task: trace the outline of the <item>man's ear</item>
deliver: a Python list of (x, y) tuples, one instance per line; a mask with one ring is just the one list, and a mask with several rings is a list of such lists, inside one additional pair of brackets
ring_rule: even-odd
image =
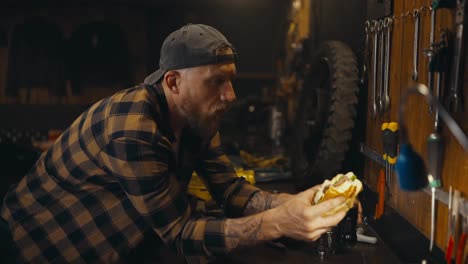
[(171, 92), (178, 94), (179, 92), (179, 88), (178, 86), (180, 77), (180, 73), (176, 71), (169, 71), (164, 75), (163, 80)]

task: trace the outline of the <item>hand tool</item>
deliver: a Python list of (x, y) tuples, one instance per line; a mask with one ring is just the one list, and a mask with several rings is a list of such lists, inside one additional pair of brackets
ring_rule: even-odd
[(431, 224), (430, 243), (429, 250), (431, 253), (433, 248), (435, 236), (436, 207), (435, 197), (436, 193), (436, 188), (440, 188), (440, 180), (433, 179), (432, 177), (429, 177), (429, 183), (431, 187)]
[(389, 85), (389, 74), (390, 60), (391, 38), (392, 19), (388, 17), (387, 16), (384, 20), (383, 26), (385, 30), (386, 36), (385, 35), (386, 40), (385, 49), (385, 60), (384, 83), (383, 95), (382, 99), (383, 105), (381, 111), (384, 112), (388, 111), (388, 110), (390, 106)]
[(448, 210), (447, 228), (447, 243), (449, 242), (451, 234), (450, 233), (451, 227), (451, 223), (450, 218), (452, 211), (453, 195), (452, 186), (450, 186), (449, 189), (448, 204), (447, 202)]
[(389, 178), (388, 180), (389, 174), (389, 164), (388, 160), (389, 144), (387, 143), (389, 134), (388, 131), (389, 131), (388, 126), (389, 123), (387, 122), (383, 122), (381, 128), (381, 135), (383, 150), (383, 154), (382, 156), (385, 163), (385, 182), (386, 188), (390, 189)]
[[(437, 77), (437, 82), (435, 91), (433, 91), (433, 95), (435, 100), (440, 100), (441, 92), (441, 87), (442, 81), (448, 68), (449, 46), (449, 34), (450, 34), (448, 29), (441, 29), (440, 38), (438, 42), (433, 44), (435, 53), (432, 62), (430, 66), (432, 71), (435, 73), (435, 77)], [(439, 110), (436, 110), (434, 120), (434, 129), (439, 127)]]
[[(452, 204), (453, 202), (451, 212), (449, 219), (450, 223), (450, 228), (448, 231), (449, 237), (446, 254), (445, 257), (447, 263), (452, 263), (452, 258), (454, 251), (455, 250), (454, 245), (456, 245), (456, 227), (458, 214), (460, 193), (457, 189), (453, 193)], [(457, 253), (455, 252), (454, 256)]]
[(456, 4), (455, 19), (456, 28), (455, 33), (454, 54), (453, 52), (452, 69), (451, 67), (452, 74), (450, 80), (450, 93), (448, 97), (448, 104), (447, 106), (452, 113), (459, 111), (461, 106), (459, 91), (460, 82), (460, 75), (461, 61), (463, 45), (463, 33), (465, 5), (465, 0), (457, 0)]
[(394, 166), (396, 162), (397, 158), (399, 136), (398, 129), (399, 131), (399, 126), (398, 122), (390, 122), (386, 123), (383, 123), (381, 127), (382, 134), (383, 152), (383, 158), (387, 165), (388, 166), (387, 183), (388, 188), (393, 185), (392, 175)]
[(414, 32), (414, 37), (413, 56), (413, 67), (412, 78), (415, 82), (418, 78), (418, 55), (419, 35), (419, 28), (420, 16), (420, 12), (418, 9), (414, 9), (413, 14), (414, 20), (415, 18), (414, 27), (415, 25)]
[(373, 71), (372, 78), (372, 95), (373, 99), (372, 112), (372, 117), (375, 118), (377, 114), (377, 92), (376, 88), (377, 82), (377, 60), (378, 52), (377, 54), (378, 42), (377, 26), (377, 22), (378, 21), (374, 20), (371, 23), (371, 32), (373, 32), (373, 43), (374, 41), (373, 49), (373, 54), (372, 73)]
[(429, 44), (429, 48), (431, 48), (435, 40), (435, 28), (436, 16), (436, 12), (437, 8), (436, 3), (437, 0), (433, 0), (432, 5), (430, 11), (431, 17), (430, 26), (431, 24), (430, 31)]
[(383, 114), (384, 105), (383, 98), (383, 87), (384, 79), (383, 81), (384, 73), (384, 50), (385, 52), (384, 43), (383, 21), (384, 20), (380, 20), (379, 19), (377, 28), (378, 32), (379, 46), (378, 48), (379, 52), (379, 61), (378, 66), (379, 64), (378, 72), (379, 76), (378, 77), (378, 85), (379, 89), (378, 98), (378, 109), (380, 114)]
[(442, 165), (443, 157), (442, 159), (443, 151), (443, 144), (442, 139), (436, 128), (434, 132), (430, 134), (427, 140), (428, 148), (428, 168), (429, 176), (428, 174), (429, 185), (431, 188), (431, 225), (430, 244), (429, 251), (432, 251), (434, 243), (435, 233), (436, 209), (435, 196), (436, 188), (440, 188), (441, 184), (441, 173)]
[[(434, 49), (433, 44), (434, 46), (435, 31), (435, 27), (436, 11), (437, 7), (435, 5), (435, 1), (433, 1), (431, 11), (431, 21), (429, 44), (429, 48), (424, 51), (425, 56), (429, 57), (428, 58), (428, 66), (429, 64), (428, 71), (428, 87), (431, 91), (433, 94), (433, 71), (431, 70), (431, 66), (434, 54)], [(432, 113), (432, 107), (433, 106), (429, 105), (429, 112)]]
[(398, 152), (399, 144), (399, 134), (398, 129), (399, 131), (399, 126), (398, 122), (390, 122), (389, 124), (389, 128), (391, 132), (389, 138), (389, 146), (389, 151), (387, 155), (387, 159), (389, 162), (391, 167), (391, 173), (390, 182), (393, 186), (394, 172), (394, 168), (397, 161)]
[(459, 241), (459, 216), (460, 216), (459, 212), (461, 197), (461, 192), (458, 190), (457, 189), (454, 193), (455, 202), (454, 205), (456, 205), (456, 208), (454, 208), (453, 215), (451, 215), (455, 218), (454, 221), (453, 225), (454, 239), (453, 254), (452, 259), (454, 259), (455, 260), (458, 250), (457, 246)]
[[(427, 58), (428, 56), (428, 87), (432, 94), (433, 92), (434, 94), (434, 83), (433, 85), (434, 79), (434, 71), (432, 66), (433, 64), (435, 53), (432, 47), (431, 48), (423, 51), (424, 54)], [(429, 108), (429, 113), (432, 113), (433, 111), (433, 107), (430, 103)]]
[(385, 188), (385, 177), (384, 170), (380, 168), (379, 173), (378, 181), (377, 185), (378, 199), (374, 216), (374, 219), (380, 219), (384, 212)]
[(456, 260), (455, 263), (458, 264), (463, 264), (463, 261), (466, 243), (467, 238), (468, 226), (468, 217), (464, 217), (463, 219), (462, 226), (462, 231), (457, 248)]
[[(441, 188), (441, 174), (443, 163), (443, 158), (444, 146), (442, 138), (440, 134), (439, 115), (439, 109), (436, 107), (435, 112), (433, 132), (429, 136), (427, 140), (428, 154), (428, 175), (429, 185), (431, 189), (431, 231), (429, 251), (432, 251), (434, 243), (435, 233), (436, 210), (435, 197), (436, 188)], [(433, 52), (435, 52), (430, 65), (431, 69), (430, 71), (436, 73), (437, 81), (436, 89), (434, 93), (434, 100), (439, 100), (440, 89), (442, 81), (443, 72), (446, 68), (445, 61), (447, 50), (447, 45), (446, 32), (442, 31), (441, 36), (441, 41), (436, 44), (433, 43)]]
[(361, 76), (360, 81), (361, 85), (365, 84), (365, 83), (367, 79), (368, 61), (369, 57), (369, 35), (371, 30), (370, 27), (370, 23), (372, 23), (368, 20), (366, 20), (365, 23), (365, 39), (363, 59), (361, 72)]

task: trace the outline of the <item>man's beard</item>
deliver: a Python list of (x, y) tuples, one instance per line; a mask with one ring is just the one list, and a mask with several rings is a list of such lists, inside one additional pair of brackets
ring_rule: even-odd
[[(186, 118), (187, 125), (190, 132), (203, 139), (208, 139), (213, 136), (218, 130), (222, 112), (215, 112), (211, 115), (207, 116), (202, 116), (200, 111), (194, 107), (190, 99), (191, 98), (186, 98), (178, 108), (180, 113)], [(214, 108), (217, 110), (226, 110), (229, 106), (225, 104), (221, 103)]]

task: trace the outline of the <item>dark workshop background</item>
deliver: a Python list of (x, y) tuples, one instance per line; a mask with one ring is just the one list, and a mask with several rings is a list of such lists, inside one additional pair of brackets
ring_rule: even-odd
[[(85, 109), (93, 103), (120, 90), (142, 82), (145, 77), (158, 68), (160, 47), (165, 37), (174, 30), (188, 23), (203, 23), (215, 26), (236, 46), (239, 55), (238, 74), (235, 85), (238, 99), (231, 113), (223, 119), (223, 126), (226, 137), (233, 136), (246, 142), (253, 149), (260, 139), (265, 145), (272, 144), (259, 134), (266, 133), (267, 124), (254, 125), (245, 130), (233, 129), (259, 123), (254, 120), (266, 117), (267, 111), (261, 112), (262, 106), (272, 102), (264, 102), (258, 98), (270, 98), (276, 84), (275, 67), (280, 52), (289, 1), (284, 0), (278, 1), (261, 0), (251, 1), (217, 1), (201, 0), (151, 1), (147, 0), (129, 1), (76, 1), (58, 4), (54, 1), (1, 1), (0, 6), (0, 120), (4, 129), (31, 130), (35, 133), (46, 134), (49, 129), (64, 129)], [(253, 104), (260, 110), (246, 117), (248, 106)]]

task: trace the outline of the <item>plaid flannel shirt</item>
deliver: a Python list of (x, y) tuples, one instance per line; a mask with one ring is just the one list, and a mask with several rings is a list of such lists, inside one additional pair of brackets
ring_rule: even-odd
[(237, 177), (227, 157), (220, 149), (219, 132), (210, 140), (203, 142), (188, 133), (182, 133), (179, 155), (177, 159), (172, 147), (175, 139), (168, 122), (168, 109), (163, 90), (159, 86), (150, 87), (143, 84), (120, 92), (96, 103), (76, 119), (72, 125), (60, 136), (49, 150), (44, 152), (33, 167), (18, 184), (11, 187), (4, 200), (1, 216), (7, 220), (21, 261), (37, 263), (61, 262), (121, 262), (125, 257), (143, 238), (143, 234), (151, 229), (169, 246), (182, 255), (191, 256), (211, 255), (225, 252), (225, 240), (223, 230), (224, 220), (212, 218), (191, 218), (191, 210), (186, 192), (189, 180), (194, 170), (205, 180), (212, 195), (228, 216), (240, 216), (247, 202), (258, 189)]

